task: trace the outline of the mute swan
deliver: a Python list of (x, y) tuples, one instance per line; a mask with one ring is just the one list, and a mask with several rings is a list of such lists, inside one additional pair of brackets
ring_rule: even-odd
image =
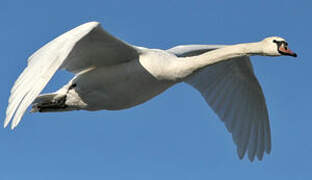
[[(115, 110), (129, 108), (149, 100), (179, 82), (186, 82), (201, 92), (207, 102), (225, 124), (228, 130), (232, 133), (233, 139), (237, 147), (238, 155), (241, 159), (248, 150), (248, 158), (252, 161), (256, 155), (260, 161), (265, 153), (270, 153), (271, 147), (270, 130), (267, 110), (262, 90), (255, 76), (248, 56), (254, 55), (271, 56), (287, 55), (296, 57), (295, 53), (288, 49), (286, 41), (279, 37), (270, 37), (258, 42), (226, 46), (222, 45), (194, 45), (178, 46), (167, 50), (151, 49), (130, 45), (114, 37), (103, 30), (98, 22), (90, 22), (79, 26), (67, 32), (48, 43), (28, 58), (28, 65), (16, 81), (11, 91), (4, 127), (8, 125), (13, 118), (10, 128), (14, 129), (20, 121), (28, 106), (32, 104), (32, 112), (52, 112), (78, 110), (82, 109), (91, 111), (104, 109)], [(77, 75), (59, 90), (53, 93), (38, 96), (58, 69), (64, 69)]]

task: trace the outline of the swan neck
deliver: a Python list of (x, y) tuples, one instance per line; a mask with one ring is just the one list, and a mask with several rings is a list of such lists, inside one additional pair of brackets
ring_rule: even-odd
[(187, 61), (193, 65), (194, 70), (210, 65), (223, 61), (230, 60), (230, 59), (244, 56), (259, 55), (263, 55), (263, 51), (262, 49), (261, 42), (257, 42), (255, 43), (248, 43), (233, 45), (228, 46), (208, 52), (198, 56), (188, 57), (187, 56)]
[(241, 44), (233, 45), (229, 46), (205, 53), (199, 56), (197, 56), (201, 59), (206, 59), (206, 61), (210, 61), (210, 63), (218, 63), (216, 62), (227, 60), (238, 57), (256, 55), (261, 55), (262, 53), (262, 49), (260, 45), (260, 43), (243, 43), (245, 44)]

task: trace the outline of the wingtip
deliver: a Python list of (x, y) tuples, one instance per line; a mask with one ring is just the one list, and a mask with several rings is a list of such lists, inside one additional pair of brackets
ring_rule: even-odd
[(8, 125), (10, 121), (10, 120), (6, 118), (4, 122), (3, 128), (4, 127), (5, 129)]
[(17, 125), (17, 124), (12, 122), (11, 125), (11, 130), (14, 130)]
[(100, 23), (101, 22), (95, 21), (90, 21), (89, 24), (99, 25)]
[(262, 161), (264, 153), (263, 155), (263, 153), (258, 155), (257, 156), (258, 160), (261, 161)]
[(96, 21), (89, 21), (91, 22), (87, 22), (77, 27), (95, 27), (100, 25), (100, 23)]
[(245, 151), (241, 146), (240, 148), (237, 144), (237, 154), (240, 160), (242, 160), (244, 157), (246, 149)]
[(3, 127), (6, 128), (7, 128), (10, 123), (11, 122), (11, 125), (10, 129), (13, 130), (14, 130), (17, 125), (18, 125), (19, 121), (15, 122), (17, 121), (13, 120), (11, 121), (11, 119), (5, 119)]
[(248, 156), (248, 158), (252, 164), (253, 160), (254, 162), (255, 157), (253, 156)]
[(265, 150), (266, 153), (269, 154), (271, 153), (271, 145), (268, 145)]

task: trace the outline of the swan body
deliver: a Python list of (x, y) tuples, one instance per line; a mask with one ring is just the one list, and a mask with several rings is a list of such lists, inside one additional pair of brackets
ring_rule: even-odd
[(160, 80), (156, 78), (143, 68), (140, 62), (145, 60), (145, 55), (140, 55), (139, 59), (130, 61), (126, 63), (115, 65), (111, 67), (103, 67), (92, 70), (75, 77), (73, 81), (69, 83), (65, 89), (72, 84), (77, 84), (77, 87), (73, 89), (69, 93), (79, 94), (78, 98), (80, 102), (84, 102), (85, 106), (79, 108), (79, 109), (96, 110), (104, 109), (111, 110), (116, 110), (128, 108), (142, 103), (154, 97), (176, 83), (174, 81)]
[[(114, 37), (103, 30), (98, 22), (89, 22), (65, 33), (41, 48), (28, 59), (28, 66), (19, 77), (12, 88), (6, 113), (4, 128), (11, 122), (11, 128), (14, 129), (20, 121), (28, 106), (32, 104), (32, 112), (50, 112), (79, 110), (83, 109), (92, 111), (101, 109), (114, 110), (129, 108), (147, 101), (179, 82), (186, 82), (201, 92), (207, 102), (217, 114), (232, 134), (240, 159), (247, 151), (249, 159), (253, 162), (255, 155), (261, 160), (265, 151), (270, 154), (271, 148), (270, 130), (267, 109), (261, 88), (255, 76), (249, 59), (251, 55), (276, 56), (286, 55), (295, 56), (297, 55), (288, 49), (286, 41), (279, 37), (269, 37), (260, 42), (231, 45), (194, 45), (178, 46), (167, 50), (151, 49), (130, 45)], [(42, 90), (58, 69), (64, 69), (77, 75), (58, 91), (48, 94), (39, 95)]]

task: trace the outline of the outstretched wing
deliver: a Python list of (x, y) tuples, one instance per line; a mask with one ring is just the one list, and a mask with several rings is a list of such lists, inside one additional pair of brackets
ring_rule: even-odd
[(13, 117), (11, 125), (12, 129), (16, 127), (20, 121), (27, 108), (40, 93), (58, 69), (65, 69), (74, 73), (78, 73), (86, 69), (102, 66), (117, 64), (129, 61), (138, 57), (138, 51), (132, 46), (112, 36), (103, 30), (98, 22), (90, 22), (79, 26), (65, 33), (48, 43), (33, 54), (28, 60), (28, 65), (16, 81), (12, 89), (6, 113), (6, 118), (4, 124), (4, 128), (8, 125)]
[[(237, 146), (238, 157), (243, 158), (245, 153), (248, 151), (248, 156), (251, 161), (253, 161), (256, 155), (260, 161), (263, 157), (264, 152), (270, 153), (271, 149), (271, 141), (269, 119), (266, 105), (263, 93), (258, 81), (254, 74), (252, 66), (249, 57), (246, 56), (234, 59), (206, 67), (196, 72), (188, 78), (185, 82), (191, 85), (199, 91), (214, 111), (225, 124), (228, 131), (232, 133), (233, 140)], [(188, 56), (197, 55), (224, 46), (199, 45), (194, 46), (180, 46), (175, 52), (174, 49), (168, 50), (178, 56)]]

